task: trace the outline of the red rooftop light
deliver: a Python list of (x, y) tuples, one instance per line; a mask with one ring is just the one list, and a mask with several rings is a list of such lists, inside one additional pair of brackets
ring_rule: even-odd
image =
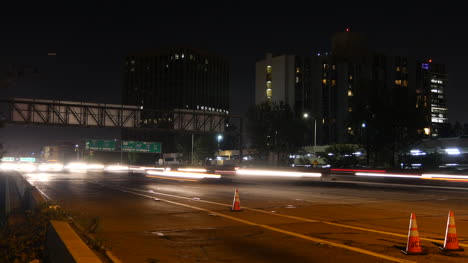
[(431, 63), (432, 63), (432, 59), (429, 59), (428, 62)]
[(348, 28), (346, 28), (346, 32), (349, 32), (351, 30)]

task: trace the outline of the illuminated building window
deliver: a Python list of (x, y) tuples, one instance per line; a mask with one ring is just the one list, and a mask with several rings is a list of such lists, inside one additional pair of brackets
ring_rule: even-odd
[(193, 59), (193, 55), (191, 53), (189, 56), (190, 60), (192, 60)]
[(205, 64), (208, 64), (208, 59), (205, 59)]
[(131, 60), (131, 64), (135, 64), (135, 60)]
[(271, 99), (272, 95), (272, 89), (267, 89), (266, 92), (267, 98), (270, 99)]
[(184, 54), (183, 55), (182, 53), (181, 58), (184, 58)]
[(353, 76), (351, 75), (349, 75), (349, 80), (352, 80), (353, 78)]
[(327, 83), (327, 79), (322, 79), (322, 83), (326, 85)]
[(323, 64), (323, 69), (327, 69), (328, 65), (329, 64)]
[(175, 59), (179, 59), (179, 55), (177, 54), (175, 54)]
[(404, 73), (408, 73), (408, 71), (407, 67), (402, 67), (402, 72)]
[(296, 69), (296, 73), (300, 73), (300, 68), (298, 66)]
[(299, 78), (300, 77), (296, 76), (296, 83), (299, 83)]
[(404, 87), (408, 87), (408, 81), (407, 80), (403, 80), (402, 82), (402, 86)]
[(332, 70), (336, 70), (336, 65), (334, 63), (332, 66)]
[(334, 86), (336, 85), (336, 80), (333, 79), (331, 82), (331, 85)]
[(353, 96), (353, 91), (352, 90), (348, 90), (348, 96)]
[(395, 84), (397, 85), (401, 85), (402, 81), (401, 83), (401, 80), (395, 80)]
[(266, 68), (267, 74), (271, 74), (272, 72), (272, 68), (269, 64)]
[(353, 111), (352, 107), (348, 107), (348, 112), (352, 112)]
[(271, 81), (267, 81), (266, 85), (267, 87), (267, 89), (271, 89), (272, 87), (272, 82)]
[(400, 67), (398, 65), (396, 68), (397, 73), (398, 72), (400, 72)]

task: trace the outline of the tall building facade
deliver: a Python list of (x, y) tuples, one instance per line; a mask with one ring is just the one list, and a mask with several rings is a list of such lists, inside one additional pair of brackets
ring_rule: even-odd
[(432, 63), (430, 60), (420, 61), (413, 58), (371, 52), (365, 45), (365, 38), (357, 33), (347, 31), (338, 33), (333, 38), (331, 52), (305, 57), (290, 55), (273, 56), (267, 53), (266, 59), (256, 62), (256, 104), (266, 101), (277, 102), (282, 101), (290, 105), (298, 117), (307, 112), (317, 121), (317, 132), (316, 136), (318, 144), (350, 143), (363, 143), (370, 127), (368, 125), (383, 119), (386, 123), (380, 125), (389, 129), (374, 136), (392, 136), (398, 138), (413, 132), (422, 138), (438, 137), (440, 128), (447, 124), (446, 91), (448, 80), (444, 65)]
[(423, 107), (426, 111), (426, 122), (430, 124), (430, 129), (431, 137), (438, 137), (443, 129), (448, 125), (447, 89), (448, 85), (448, 75), (444, 64), (437, 64), (430, 61), (419, 62), (417, 71), (419, 83), (416, 90), (417, 96), (417, 100), (416, 107)]
[[(204, 51), (190, 48), (168, 48), (130, 54), (125, 59), (122, 101), (126, 105), (137, 105), (142, 109), (167, 111), (167, 115), (148, 111), (142, 112), (140, 117), (143, 123), (142, 127), (156, 125), (162, 126), (170, 129), (174, 127), (172, 111), (206, 114), (229, 114), (229, 64), (226, 58)], [(156, 131), (152, 129), (122, 129), (122, 140), (153, 141), (162, 143), (163, 152), (173, 152), (177, 151), (174, 134), (166, 131)]]
[(149, 109), (162, 109), (166, 110), (183, 109), (208, 111), (213, 112), (228, 113), (229, 109), (229, 65), (226, 59), (204, 51), (187, 48), (169, 48), (131, 54), (125, 58), (124, 73), (123, 104), (142, 106)]

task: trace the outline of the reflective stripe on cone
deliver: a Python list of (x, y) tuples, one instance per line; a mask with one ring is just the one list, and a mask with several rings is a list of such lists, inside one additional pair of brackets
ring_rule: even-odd
[(410, 221), (408, 237), (406, 248), (406, 250), (401, 250), (401, 252), (407, 255), (418, 255), (425, 254), (420, 244), (419, 235), (416, 219), (416, 215), (412, 212), (410, 216)]

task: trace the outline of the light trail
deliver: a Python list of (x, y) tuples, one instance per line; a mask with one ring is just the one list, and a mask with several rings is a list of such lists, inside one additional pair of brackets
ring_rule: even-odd
[(316, 173), (296, 172), (283, 171), (265, 170), (256, 170), (241, 169), (237, 170), (237, 175), (244, 175), (261, 176), (265, 176), (286, 177), (320, 177), (323, 175), (320, 173)]
[(387, 173), (366, 173), (359, 172), (355, 173), (356, 176), (360, 176), (377, 177), (388, 177), (405, 178), (421, 178), (421, 176), (419, 175), (409, 174), (405, 174)]

